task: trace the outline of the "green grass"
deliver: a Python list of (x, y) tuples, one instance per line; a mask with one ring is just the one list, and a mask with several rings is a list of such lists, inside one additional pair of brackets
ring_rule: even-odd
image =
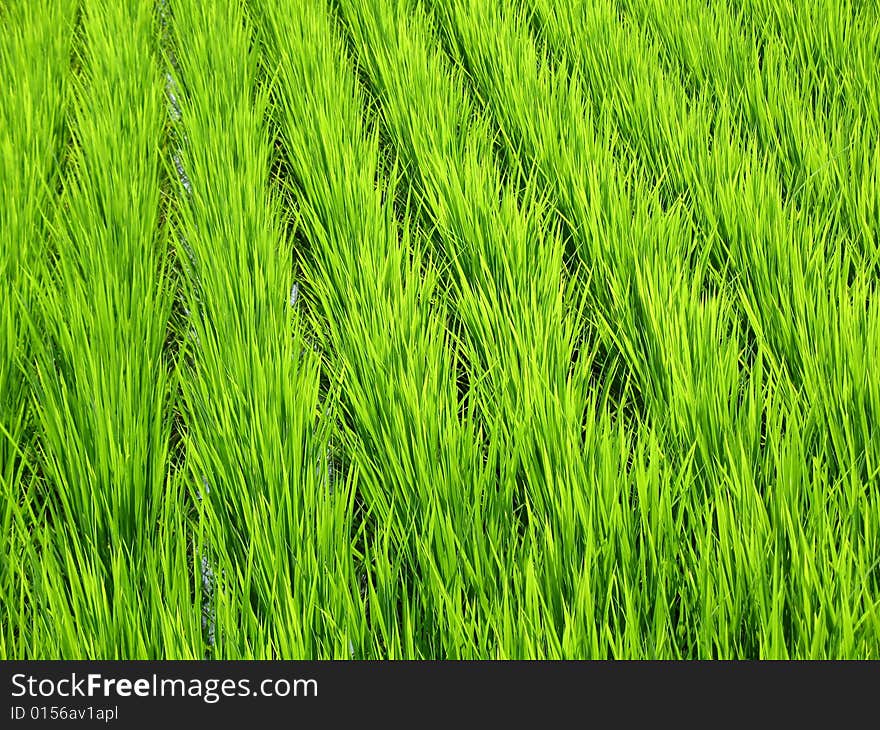
[(879, 10), (876, 3), (696, 0), (215, 0), (8, 0), (0, 5), (0, 77), (11, 101), (0, 111), (0, 486), (0, 658), (880, 658), (880, 302)]

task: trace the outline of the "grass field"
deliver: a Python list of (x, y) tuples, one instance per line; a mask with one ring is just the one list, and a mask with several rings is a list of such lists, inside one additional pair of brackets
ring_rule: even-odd
[(880, 3), (867, 0), (0, 0), (0, 521), (0, 658), (880, 658)]

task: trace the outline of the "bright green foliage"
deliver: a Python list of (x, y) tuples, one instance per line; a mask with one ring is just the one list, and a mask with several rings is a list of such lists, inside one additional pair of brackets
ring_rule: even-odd
[(880, 304), (877, 299), (880, 264), (880, 28), (877, 4), (838, 0), (672, 0), (67, 0), (0, 3), (0, 73), (13, 101), (0, 111), (0, 264), (6, 296), (0, 304), (1, 657), (338, 658), (880, 658)]
[[(22, 624), (10, 642), (11, 654), (120, 657), (162, 653), (162, 636), (168, 632), (170, 647), (191, 622), (185, 545), (173, 538), (186, 518), (169, 472), (172, 382), (165, 350), (172, 295), (159, 208), (164, 112), (159, 70), (155, 62), (152, 11), (149, 4), (94, 1), (82, 7), (81, 47), (75, 61), (82, 66), (69, 83), (76, 98), (69, 113), (72, 137), (60, 195), (51, 211), (50, 244), (43, 249), (45, 273), (32, 297), (30, 310), (17, 324), (35, 356), (30, 381), (37, 427), (37, 461), (30, 488), (45, 500), (16, 566)], [(57, 73), (63, 76), (70, 68), (70, 59), (56, 53)], [(70, 11), (57, 32), (70, 31)], [(176, 573), (180, 579), (172, 586), (165, 581)]]
[[(0, 517), (0, 655), (19, 655), (25, 653), (17, 634), (20, 623), (29, 621), (31, 609), (23, 562), (18, 562), (28, 543), (30, 532), (40, 508), (31, 466), (33, 462), (32, 405), (27, 381), (33, 377), (32, 349), (25, 323), (39, 288), (48, 247), (48, 229), (46, 221), (61, 170), (64, 145), (64, 117), (68, 102), (69, 68), (75, 4), (48, 2), (16, 3), (0, 15), (0, 81), (6, 98), (0, 109), (0, 280), (3, 290), (0, 306), (0, 486), (3, 502)], [(34, 57), (44, 59), (42, 64), (33, 64)]]
[(179, 203), (179, 257), (185, 272), (186, 332), (184, 362), (181, 367), (183, 425), (189, 490), (201, 518), (197, 547), (206, 613), (204, 637), (213, 656), (259, 658), (340, 655), (347, 647), (351, 593), (356, 592), (349, 541), (350, 487), (342, 480), (331, 489), (328, 470), (326, 415), (319, 400), (320, 358), (305, 340), (302, 318), (290, 303), (293, 278), (290, 248), (284, 237), (278, 205), (268, 189), (271, 149), (265, 123), (266, 92), (256, 86), (258, 67), (249, 30), (239, 3), (173, 0), (169, 4), (177, 86), (175, 102), (179, 111), (180, 164), (185, 172), (177, 188)]

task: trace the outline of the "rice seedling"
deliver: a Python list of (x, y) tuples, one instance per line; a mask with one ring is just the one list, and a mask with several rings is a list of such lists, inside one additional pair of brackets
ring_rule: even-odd
[[(591, 368), (590, 341), (583, 342), (582, 296), (575, 277), (565, 271), (561, 238), (546, 220), (545, 205), (531, 182), (520, 188), (515, 178), (506, 179), (494, 158), (492, 135), (486, 119), (479, 118), (459, 79), (433, 41), (427, 15), (411, 3), (378, 4), (341, 3), (364, 68), (371, 77), (383, 115), (403, 159), (413, 187), (448, 269), (454, 298), (453, 315), (460, 334), (475, 406), (490, 442), (500, 448), (496, 470), (499, 488), (511, 494), (513, 518), (520, 522), (524, 544), (531, 551), (533, 541), (548, 539), (554, 534), (569, 536), (572, 543), (559, 546), (565, 560), (580, 554), (579, 543), (585, 539), (586, 517), (569, 497), (583, 467), (580, 454), (581, 422), (594, 416), (595, 404), (586, 392)], [(552, 605), (532, 607), (534, 624), (547, 636), (566, 632), (565, 615), (582, 567), (577, 561), (571, 566), (552, 565), (557, 592)], [(527, 601), (525, 584), (510, 599)], [(537, 579), (550, 580), (541, 561)], [(525, 564), (534, 568), (532, 554), (524, 555)]]
[[(659, 43), (662, 57), (672, 72), (682, 74), (689, 92), (727, 106), (736, 117), (740, 132), (753, 137), (778, 168), (784, 196), (817, 213), (831, 224), (830, 236), (864, 255), (859, 265), (876, 266), (876, 245), (869, 221), (871, 208), (877, 205), (868, 197), (870, 188), (860, 185), (853, 190), (854, 195), (839, 195), (851, 179), (864, 180), (871, 176), (868, 135), (875, 134), (869, 113), (853, 112), (840, 102), (852, 97), (837, 98), (828, 93), (833, 84), (827, 73), (801, 74), (788, 56), (784, 43), (769, 31), (769, 23), (757, 28), (748, 21), (745, 11), (737, 12), (724, 2), (701, 8), (690, 2), (671, 6), (638, 0), (627, 4), (627, 10)], [(846, 64), (858, 67), (859, 61), (847, 59)], [(700, 28), (713, 28), (713, 33), (701, 33)], [(854, 29), (845, 30), (848, 37)]]
[[(27, 317), (39, 289), (44, 260), (48, 249), (46, 220), (56, 202), (55, 195), (65, 139), (64, 121), (69, 98), (67, 73), (73, 37), (74, 6), (73, 2), (18, 4), (4, 10), (0, 48), (0, 78), (9, 100), (0, 109), (0, 206), (0, 272), (4, 293), (0, 309), (0, 485), (3, 497), (2, 522), (0, 526), (0, 656), (13, 656), (22, 652), (20, 624), (27, 622), (28, 588), (23, 565), (16, 560), (29, 545), (29, 533), (42, 507), (33, 486), (33, 411), (28, 380), (32, 377), (32, 347), (20, 323)], [(44, 58), (44, 64), (33, 65), (31, 58)]]
[[(353, 535), (369, 634), (360, 629), (351, 649), (353, 656), (410, 657), (428, 653), (454, 653), (467, 638), (452, 621), (463, 621), (450, 598), (436, 597), (437, 572), (450, 570), (450, 557), (459, 553), (463, 539), (449, 529), (470, 519), (480, 522), (497, 519), (491, 504), (483, 505), (487, 479), (472, 419), (459, 419), (455, 364), (442, 301), (438, 301), (436, 271), (407, 220), (397, 221), (393, 205), (396, 175), (382, 179), (377, 135), (364, 112), (363, 97), (325, 4), (321, 2), (260, 5), (266, 31), (267, 65), (277, 77), (276, 117), (290, 174), (290, 193), (300, 209), (307, 248), (301, 255), (305, 305), (313, 313), (327, 364), (337, 379), (341, 414), (339, 425), (341, 466), (355, 479), (363, 522)], [(450, 594), (462, 588), (445, 580), (442, 587)], [(436, 525), (427, 534), (418, 525)], [(480, 556), (491, 561), (491, 549)], [(496, 539), (491, 531), (484, 541)]]
[(0, 5), (0, 76), (12, 102), (0, 109), (0, 485), (0, 658), (877, 658), (880, 645), (880, 377), (880, 306), (877, 302), (880, 42), (876, 3), (693, 0), (216, 0), (10, 0)]
[[(40, 444), (31, 488), (43, 492), (46, 504), (21, 555), (21, 581), (27, 581), (27, 596), (21, 603), (29, 619), (19, 630), (20, 654), (116, 657), (162, 653), (161, 633), (175, 631), (174, 621), (187, 622), (188, 610), (174, 616), (175, 601), (188, 602), (187, 570), (182, 570), (176, 589), (162, 584), (168, 570), (186, 555), (184, 546), (164, 538), (183, 517), (176, 487), (168, 480), (171, 380), (164, 352), (171, 300), (160, 215), (160, 180), (163, 121), (161, 87), (152, 49), (152, 15), (149, 3), (116, 4), (96, 0), (82, 7), (82, 74), (69, 80), (76, 99), (71, 110), (71, 151), (60, 200), (52, 212), (52, 253), (46, 255), (46, 273), (32, 299), (34, 315), (15, 325), (28, 335), (36, 365), (30, 379)], [(69, 63), (57, 58), (61, 74)]]
[(290, 301), (294, 284), (291, 255), (276, 202), (270, 191), (271, 142), (265, 125), (266, 89), (257, 85), (258, 60), (243, 10), (237, 2), (205, 3), (171, 0), (169, 7), (180, 115), (181, 163), (188, 184), (178, 186), (179, 256), (185, 271), (185, 297), (191, 331), (181, 374), (188, 490), (200, 516), (196, 547), (203, 563), (201, 601), (212, 601), (204, 638), (211, 656), (293, 657), (346, 654), (349, 642), (347, 613), (356, 606), (347, 591), (355, 589), (348, 533), (350, 485), (340, 478), (331, 485), (326, 452), (334, 399), (319, 400), (320, 357), (306, 341), (301, 313)]

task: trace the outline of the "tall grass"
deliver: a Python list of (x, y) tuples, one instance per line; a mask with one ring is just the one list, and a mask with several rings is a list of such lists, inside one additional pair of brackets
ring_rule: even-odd
[[(352, 655), (403, 657), (455, 653), (465, 641), (461, 608), (452, 604), (457, 586), (442, 585), (451, 595), (438, 595), (438, 575), (449, 571), (451, 556), (464, 554), (461, 538), (449, 529), (471, 519), (481, 522), (498, 519), (493, 501), (483, 504), (487, 478), (472, 417), (460, 419), (456, 385), (456, 358), (446, 328), (445, 303), (437, 289), (437, 273), (408, 221), (395, 219), (395, 171), (382, 178), (377, 134), (365, 111), (363, 95), (323, 1), (264, 5), (268, 67), (277, 76), (275, 120), (282, 135), (292, 197), (300, 208), (307, 249), (301, 253), (305, 306), (312, 312), (327, 365), (338, 386), (340, 409), (338, 457), (357, 487), (359, 522), (349, 537), (358, 566), (366, 623), (350, 638)], [(420, 526), (434, 524), (436, 528), (424, 533)]]
[(880, 414), (878, 267), (878, 36), (875, 4), (854, 2), (589, 0), (216, 0), (67, 0), (57, 3), (12, 1), (0, 6), (0, 74), (14, 102), (0, 110), (0, 267), (7, 296), (0, 303), (1, 657), (132, 658), (877, 658), (880, 644)]
[[(163, 130), (162, 90), (153, 51), (151, 4), (93, 1), (83, 5), (81, 74), (72, 80), (76, 101), (71, 112), (72, 144), (61, 200), (52, 217), (53, 249), (26, 328), (37, 364), (31, 381), (39, 430), (39, 461), (32, 487), (45, 492), (46, 506), (20, 559), (28, 593), (21, 606), (29, 612), (27, 625), (19, 627), (20, 654), (122, 657), (161, 653), (164, 633), (173, 652), (179, 623), (188, 621), (187, 576), (184, 545), (168, 538), (183, 518), (178, 492), (168, 478), (171, 380), (164, 352), (171, 301), (160, 214), (161, 145)], [(164, 580), (179, 572), (175, 587)]]
[(211, 656), (296, 657), (343, 654), (348, 648), (346, 612), (352, 604), (346, 589), (354, 581), (348, 541), (350, 487), (341, 480), (331, 486), (326, 455), (332, 397), (324, 404), (319, 397), (319, 356), (306, 340), (300, 309), (291, 306), (292, 258), (275, 198), (270, 193), (271, 142), (265, 124), (267, 89), (257, 84), (258, 64), (250, 29), (239, 3), (169, 2), (179, 94), (181, 154), (187, 185), (179, 185), (179, 254), (184, 270), (189, 332), (181, 377), (189, 495), (198, 508), (200, 520), (197, 548), (202, 567), (201, 602), (212, 601), (204, 638)]
[[(479, 116), (456, 71), (447, 64), (431, 30), (428, 16), (413, 3), (341, 3), (363, 67), (370, 78), (386, 123), (405, 164), (411, 183), (449, 271), (448, 282), (454, 298), (453, 314), (466, 358), (470, 396), (489, 442), (487, 457), (510, 510), (507, 520), (519, 525), (522, 555), (516, 558), (507, 600), (526, 617), (519, 635), (505, 635), (498, 648), (500, 654), (540, 654), (548, 649), (533, 646), (534, 634), (541, 634), (553, 652), (562, 652), (563, 636), (571, 631), (574, 596), (583, 575), (582, 556), (590, 518), (573, 492), (583, 477), (582, 420), (593, 418), (599, 407), (587, 391), (592, 362), (578, 277), (564, 270), (562, 239), (546, 217), (545, 205), (531, 180), (506, 175), (496, 159), (488, 120)], [(554, 583), (556, 593), (546, 604), (529, 602), (530, 581)], [(535, 545), (554, 541), (559, 552), (549, 563)], [(491, 598), (498, 587), (483, 585)], [(465, 545), (463, 556), (475, 549)]]
[(17, 560), (30, 546), (30, 532), (43, 506), (32, 478), (36, 459), (33, 436), (33, 406), (29, 382), (33, 377), (33, 352), (26, 329), (22, 326), (38, 296), (45, 260), (50, 246), (48, 220), (55, 204), (66, 139), (65, 120), (69, 99), (69, 73), (74, 27), (75, 3), (17, 3), (4, 9), (0, 34), (0, 78), (7, 100), (0, 109), (0, 276), (4, 291), (0, 311), (0, 483), (3, 499), (0, 529), (0, 656), (15, 656), (27, 650), (20, 631), (29, 622), (29, 588), (24, 565)]
[[(785, 197), (824, 218), (837, 245), (850, 247), (861, 256), (858, 265), (872, 267), (877, 265), (876, 236), (871, 227), (872, 208), (876, 211), (875, 193), (865, 184), (850, 186), (849, 180), (865, 181), (878, 166), (870, 150), (869, 137), (877, 131), (867, 110), (854, 112), (849, 103), (861, 94), (836, 95), (836, 87), (850, 80), (836, 79), (828, 69), (804, 73), (788, 54), (784, 42), (773, 34), (770, 22), (757, 27), (748, 21), (747, 12), (734, 10), (726, 3), (715, 3), (703, 9), (690, 2), (663, 5), (645, 0), (621, 3), (661, 47), (659, 56), (672, 73), (679, 73), (691, 94), (728, 108), (745, 138), (752, 137), (777, 167)], [(866, 45), (857, 35), (856, 28), (845, 21), (844, 37), (856, 36), (848, 51), (841, 51), (842, 61), (848, 68), (860, 65), (858, 57)], [(713, 28), (713, 33), (701, 32), (701, 28)], [(846, 11), (834, 21), (840, 22)]]

